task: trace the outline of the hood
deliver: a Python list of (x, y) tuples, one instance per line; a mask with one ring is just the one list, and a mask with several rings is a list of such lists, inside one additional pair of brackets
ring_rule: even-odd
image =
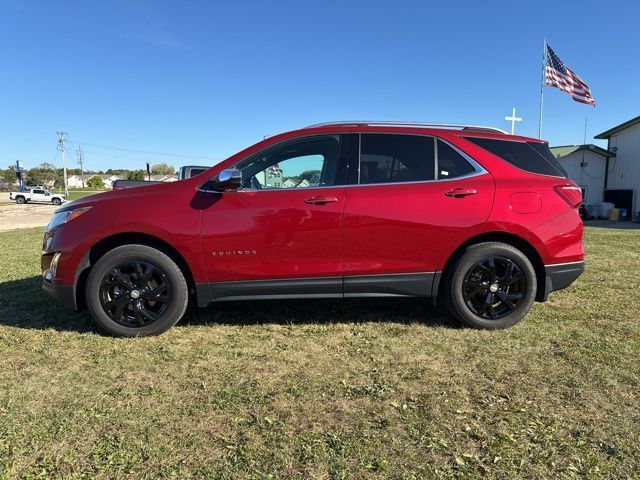
[(129, 199), (134, 203), (138, 197), (143, 197), (147, 198), (150, 196), (157, 195), (162, 196), (163, 200), (179, 189), (189, 188), (189, 183), (193, 183), (194, 190), (198, 182), (193, 182), (191, 178), (182, 181), (158, 183), (102, 192), (80, 198), (66, 204), (56, 211), (64, 211), (82, 207), (95, 205), (117, 199)]

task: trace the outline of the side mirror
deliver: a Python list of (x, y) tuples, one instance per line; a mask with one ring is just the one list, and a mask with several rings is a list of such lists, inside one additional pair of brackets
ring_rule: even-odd
[(235, 169), (223, 169), (217, 176), (207, 183), (207, 190), (220, 191), (220, 192), (227, 191), (232, 191), (240, 189), (242, 185), (242, 171)]

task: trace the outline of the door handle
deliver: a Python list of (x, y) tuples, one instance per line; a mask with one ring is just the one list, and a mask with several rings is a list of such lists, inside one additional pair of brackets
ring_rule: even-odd
[(306, 199), (304, 203), (318, 205), (323, 205), (329, 203), (333, 203), (338, 201), (338, 197), (326, 196), (315, 196)]
[(455, 188), (451, 190), (444, 193), (445, 196), (456, 198), (460, 198), (468, 196), (477, 194), (479, 192), (475, 189), (469, 188)]

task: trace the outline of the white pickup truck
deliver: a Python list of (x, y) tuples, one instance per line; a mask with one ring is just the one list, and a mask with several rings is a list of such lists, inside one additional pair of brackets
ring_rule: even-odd
[(23, 192), (17, 191), (10, 192), (9, 198), (19, 204), (24, 204), (28, 202), (33, 203), (46, 203), (56, 205), (60, 205), (67, 201), (64, 195), (60, 194), (54, 194), (49, 191), (42, 188), (29, 188)]

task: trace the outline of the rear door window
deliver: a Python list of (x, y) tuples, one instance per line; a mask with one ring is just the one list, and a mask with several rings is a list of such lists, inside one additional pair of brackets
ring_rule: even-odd
[(475, 137), (464, 137), (469, 141), (497, 156), (516, 167), (527, 172), (551, 176), (567, 177), (566, 170), (562, 167), (549, 150), (548, 144), (544, 143), (504, 140)]
[(425, 136), (389, 134), (362, 134), (361, 139), (360, 162), (360, 169), (359, 184), (368, 184), (395, 183), (434, 180), (435, 174), (435, 155), (434, 138)]

